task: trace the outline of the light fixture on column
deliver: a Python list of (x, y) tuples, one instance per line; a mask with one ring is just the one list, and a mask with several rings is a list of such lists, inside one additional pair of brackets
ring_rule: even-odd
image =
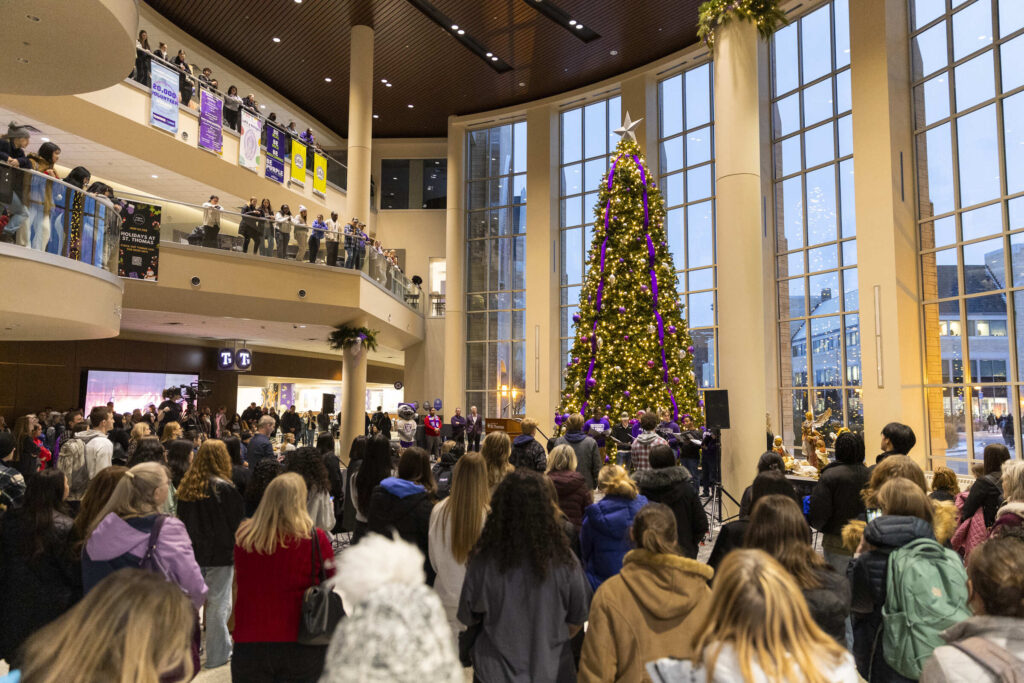
[(469, 50), (482, 59), (486, 64), (499, 73), (504, 73), (513, 69), (512, 65), (497, 57), (492, 51), (488, 51), (481, 43), (468, 34), (464, 28), (447, 16), (427, 0), (406, 0), (413, 6)]

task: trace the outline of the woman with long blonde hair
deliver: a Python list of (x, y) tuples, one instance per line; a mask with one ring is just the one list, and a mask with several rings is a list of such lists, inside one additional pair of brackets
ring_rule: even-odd
[(161, 436), (161, 443), (167, 444), (171, 441), (183, 438), (184, 434), (181, 424), (175, 421), (173, 422), (168, 422), (163, 425)]
[(231, 655), (231, 641), (227, 624), (231, 609), (231, 589), (233, 577), (234, 534), (245, 515), (244, 501), (232, 482), (230, 458), (223, 440), (209, 439), (203, 443), (181, 482), (178, 492), (177, 512), (191, 538), (196, 560), (209, 589), (206, 608), (207, 653), (206, 667), (212, 669), (227, 663)]
[(112, 683), (182, 683), (191, 679), (194, 671), (190, 651), (194, 617), (188, 599), (177, 587), (151, 572), (134, 569), (122, 569), (105, 578), (87, 595), (66, 613), (33, 635), (24, 645), (24, 662), (20, 671), (20, 683), (89, 683), (101, 681)]
[(429, 560), (436, 574), (434, 588), (439, 596), (447, 614), (449, 623), (456, 638), (465, 628), (457, 618), (458, 605), (469, 555), (480, 536), (489, 507), (490, 496), (487, 467), (482, 455), (478, 453), (468, 453), (457, 461), (453, 473), (451, 494), (431, 510), (428, 540)]
[(622, 466), (611, 464), (603, 466), (598, 475), (598, 489), (605, 495), (602, 499), (585, 510), (580, 536), (581, 551), (584, 569), (593, 589), (597, 589), (603, 582), (621, 570), (624, 556), (630, 551), (629, 529), (636, 514), (649, 502), (646, 497), (639, 494), (637, 486)]
[(764, 681), (768, 683), (855, 683), (859, 680), (852, 656), (813, 621), (793, 577), (770, 555), (758, 549), (738, 549), (729, 554), (720, 567), (715, 580), (709, 609), (693, 637), (693, 654), (691, 660), (660, 659), (647, 665), (647, 672), (655, 683), (697, 680), (719, 683), (738, 681)]
[(491, 432), (485, 437), (481, 447), (481, 453), (487, 466), (489, 486), (491, 493), (508, 473), (515, 469), (509, 460), (511, 452), (511, 440), (506, 432)]
[(264, 680), (271, 671), (276, 680), (317, 680), (322, 670), (327, 647), (298, 644), (301, 599), (306, 589), (316, 584), (322, 571), (328, 576), (333, 575), (333, 551), (330, 539), (323, 530), (315, 528), (307, 509), (307, 488), (302, 476), (296, 473), (284, 473), (273, 479), (267, 487), (253, 517), (242, 521), (235, 535), (234, 559), (236, 592), (234, 611), (234, 649), (231, 661), (232, 680)]

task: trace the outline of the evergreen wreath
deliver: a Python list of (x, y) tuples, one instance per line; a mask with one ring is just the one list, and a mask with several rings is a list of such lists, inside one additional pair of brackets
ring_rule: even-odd
[(351, 327), (347, 325), (337, 325), (333, 331), (328, 335), (328, 342), (332, 350), (340, 350), (347, 349), (353, 345), (359, 344), (364, 348), (370, 351), (376, 351), (377, 347), (377, 338), (378, 331), (372, 330), (366, 327)]
[(707, 0), (699, 8), (697, 35), (710, 49), (714, 50), (715, 32), (734, 18), (754, 23), (762, 39), (768, 40), (779, 27), (788, 24), (785, 14), (779, 7), (779, 0)]

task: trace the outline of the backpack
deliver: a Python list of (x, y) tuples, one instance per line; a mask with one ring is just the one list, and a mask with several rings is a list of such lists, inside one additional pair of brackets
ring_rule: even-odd
[(951, 550), (944, 548), (933, 539), (918, 539), (894, 551), (889, 555), (886, 585), (886, 600), (882, 609), (883, 629), (883, 653), (886, 662), (901, 675), (917, 680), (920, 676), (924, 662), (931, 656), (935, 648), (945, 644), (939, 633), (972, 615), (967, 607), (968, 595), (966, 572), (959, 556)]
[(86, 459), (86, 444), (98, 435), (93, 435), (87, 438), (75, 437), (67, 440), (61, 446), (57, 466), (63, 472), (68, 481), (69, 491), (68, 497), (73, 500), (81, 499), (84, 494), (89, 482), (89, 476)]
[(986, 639), (979, 637), (973, 637), (950, 644), (968, 656), (981, 667), (999, 683), (1024, 683), (1024, 663), (1007, 650)]

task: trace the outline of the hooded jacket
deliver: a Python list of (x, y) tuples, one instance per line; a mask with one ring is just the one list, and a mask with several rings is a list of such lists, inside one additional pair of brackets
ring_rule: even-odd
[(232, 483), (218, 477), (211, 477), (209, 484), (209, 495), (205, 498), (193, 501), (178, 500), (177, 513), (188, 533), (193, 545), (196, 561), (200, 567), (232, 566), (236, 531), (245, 515), (245, 506), (241, 495)]
[(631, 445), (631, 464), (637, 470), (645, 470), (650, 468), (649, 459), (649, 455), (654, 446), (659, 445), (668, 445), (668, 442), (654, 431), (643, 431), (636, 436)]
[(555, 445), (567, 444), (574, 449), (577, 460), (577, 471), (582, 474), (589, 489), (596, 489), (599, 470), (603, 464), (596, 441), (582, 432), (569, 432), (555, 440)]
[(870, 478), (870, 472), (862, 462), (852, 463), (837, 461), (825, 467), (811, 493), (808, 519), (812, 527), (826, 534), (839, 535), (844, 525), (852, 519), (856, 519), (866, 512), (860, 493)]
[[(108, 575), (119, 569), (128, 567), (137, 568), (144, 557), (152, 528), (158, 515), (122, 519), (115, 513), (109, 513), (100, 523), (89, 537), (82, 554), (82, 568), (83, 588), (86, 593)], [(178, 585), (188, 596), (196, 609), (202, 606), (208, 591), (195, 558), (193, 548), (184, 524), (176, 518), (166, 517), (156, 541), (153, 558), (156, 565), (167, 579)]]
[(395, 530), (401, 538), (416, 545), (423, 554), (425, 571), (428, 585), (433, 586), (435, 575), (429, 561), (428, 543), (430, 519), (433, 503), (422, 485), (395, 477), (387, 477), (373, 491), (367, 516), (369, 532), (389, 536)]
[(1007, 651), (1024, 664), (1024, 620), (1012, 617), (998, 616), (973, 616), (943, 631), (941, 637), (950, 644), (936, 648), (931, 658), (925, 662), (920, 680), (924, 683), (999, 683), (999, 679), (982, 666), (972, 657), (952, 645), (968, 638), (981, 638)]
[(859, 673), (872, 683), (908, 680), (895, 671), (886, 663), (881, 639), (883, 627), (882, 608), (886, 600), (886, 582), (889, 556), (891, 552), (902, 547), (915, 540), (934, 537), (932, 526), (920, 518), (911, 516), (882, 515), (868, 523), (864, 531), (864, 540), (874, 548), (853, 558), (847, 569), (852, 591), (852, 621), (854, 640), (853, 652)]
[(453, 469), (457, 461), (457, 457), (450, 451), (442, 454), (439, 462), (433, 466), (432, 473), (437, 484), (437, 498), (440, 500), (448, 497), (450, 493), (453, 473)]
[(685, 659), (692, 656), (691, 636), (710, 608), (712, 594), (707, 584), (715, 572), (708, 565), (677, 555), (655, 554), (643, 549), (635, 549), (626, 554), (621, 572), (607, 580), (596, 593), (591, 604), (588, 628), (580, 661), (578, 679), (581, 683), (612, 680), (621, 681), (638, 681), (644, 679), (646, 663), (664, 657)]
[(547, 464), (547, 455), (544, 447), (531, 435), (521, 434), (513, 440), (510, 457), (510, 463), (517, 468), (524, 468), (544, 472)]
[(593, 589), (597, 589), (603, 582), (620, 571), (624, 557), (631, 548), (629, 529), (637, 512), (649, 502), (642, 494), (632, 499), (616, 495), (606, 495), (602, 500), (586, 509), (581, 530), (581, 551), (586, 575)]
[(685, 467), (674, 466), (663, 468), (635, 471), (634, 478), (641, 493), (651, 502), (663, 503), (671, 508), (676, 519), (678, 542), (683, 555), (695, 560), (698, 553), (698, 545), (708, 531), (708, 521), (696, 492), (691, 484), (691, 474)]
[(992, 472), (976, 480), (970, 489), (969, 494), (961, 512), (960, 520), (966, 520), (971, 518), (979, 508), (983, 509), (984, 518), (986, 527), (991, 527), (995, 520), (997, 511), (1003, 500), (1003, 496), (1001, 480), (1001, 472)]
[(585, 509), (593, 503), (592, 489), (588, 488), (583, 475), (576, 471), (562, 470), (552, 470), (546, 474), (554, 484), (559, 500), (559, 506), (562, 511), (578, 531), (582, 524)]
[(1013, 527), (1017, 527), (1024, 526), (1024, 502), (1007, 502), (996, 512), (996, 520), (991, 530), (991, 535), (996, 535), (996, 530), (1000, 527), (1008, 526)]
[[(942, 545), (946, 545), (956, 531), (958, 524), (959, 511), (953, 503), (933, 499), (931, 502), (934, 516), (933, 523), (933, 531), (935, 540)], [(842, 544), (852, 555), (857, 549), (865, 529), (866, 524), (863, 518), (852, 520), (842, 528)]]

